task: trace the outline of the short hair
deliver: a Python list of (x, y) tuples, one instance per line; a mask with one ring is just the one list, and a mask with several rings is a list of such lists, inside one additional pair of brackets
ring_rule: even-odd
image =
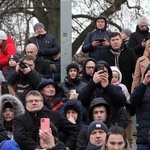
[(118, 135), (122, 135), (123, 138), (125, 143), (125, 147), (127, 147), (127, 139), (125, 130), (121, 127), (116, 125), (112, 126), (111, 126), (108, 131), (106, 138), (106, 143), (108, 140), (110, 135), (114, 134), (116, 135), (120, 134)]
[(30, 60), (28, 61), (32, 60), (34, 63), (34, 58), (32, 57), (34, 56), (26, 55), (22, 57), (22, 61), (26, 60)]
[(139, 25), (143, 22), (147, 22), (145, 23), (149, 24), (149, 21), (147, 17), (145, 16), (141, 16), (143, 17), (139, 17), (137, 23), (137, 25)]
[(118, 36), (121, 38), (121, 34), (118, 32), (111, 32), (110, 37), (111, 38)]
[(30, 95), (39, 96), (42, 101), (43, 101), (43, 97), (39, 91), (35, 90), (33, 90), (29, 91), (26, 95), (25, 100), (27, 103), (27, 99)]

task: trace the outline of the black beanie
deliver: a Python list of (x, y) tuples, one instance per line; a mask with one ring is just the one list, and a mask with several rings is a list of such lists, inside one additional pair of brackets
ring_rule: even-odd
[(97, 129), (104, 130), (102, 131), (106, 132), (107, 135), (108, 130), (107, 126), (102, 122), (98, 121), (93, 121), (88, 127), (88, 132), (87, 130), (88, 138), (89, 138), (92, 131)]
[(69, 110), (73, 110), (77, 112), (78, 114), (78, 109), (74, 106), (72, 105), (70, 105), (66, 107), (64, 111), (66, 116), (67, 111)]
[(13, 103), (9, 101), (5, 101), (3, 105), (3, 111), (5, 108), (9, 108), (13, 109), (14, 107)]
[(79, 72), (79, 68), (77, 64), (76, 63), (72, 63), (68, 65), (67, 68), (67, 75), (68, 73), (71, 68), (75, 68), (77, 71), (78, 72)]

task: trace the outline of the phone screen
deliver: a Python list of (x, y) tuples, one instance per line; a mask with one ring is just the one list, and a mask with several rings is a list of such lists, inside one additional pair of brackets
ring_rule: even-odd
[(40, 126), (42, 131), (46, 130), (49, 131), (50, 127), (50, 119), (48, 118), (41, 118), (40, 122)]

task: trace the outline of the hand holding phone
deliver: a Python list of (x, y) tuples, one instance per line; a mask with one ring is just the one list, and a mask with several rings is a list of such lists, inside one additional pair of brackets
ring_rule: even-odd
[(42, 131), (47, 130), (45, 131), (50, 131), (50, 119), (48, 118), (41, 118), (40, 123), (40, 127)]

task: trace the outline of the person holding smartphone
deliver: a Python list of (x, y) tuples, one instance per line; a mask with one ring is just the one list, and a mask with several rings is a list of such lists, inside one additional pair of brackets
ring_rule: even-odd
[(31, 90), (31, 91), (27, 93), (25, 100), (26, 104), (26, 109), (25, 113), (14, 118), (14, 137), (16, 141), (19, 145), (21, 149), (22, 150), (33, 150), (38, 148), (45, 149), (56, 149), (58, 150), (57, 147), (59, 143), (57, 141), (57, 137), (51, 132), (52, 128), (48, 131), (43, 130), (45, 131), (40, 130), (41, 124), (41, 118), (49, 118), (51, 123), (52, 124), (57, 128), (58, 132), (62, 132), (68, 136), (68, 138), (66, 142), (65, 143), (66, 149), (75, 150), (76, 146), (76, 141), (79, 130), (77, 126), (73, 124), (69, 121), (66, 118), (56, 111), (46, 110), (44, 109), (43, 98), (39, 91), (35, 90)]
[(85, 39), (82, 47), (82, 51), (85, 53), (89, 53), (89, 57), (94, 58), (96, 61), (101, 60), (101, 55), (103, 51), (108, 50), (109, 46), (110, 35), (110, 31), (108, 30), (107, 29), (108, 26), (107, 19), (105, 16), (101, 15), (95, 18), (95, 24), (96, 28), (91, 32), (88, 33)]

